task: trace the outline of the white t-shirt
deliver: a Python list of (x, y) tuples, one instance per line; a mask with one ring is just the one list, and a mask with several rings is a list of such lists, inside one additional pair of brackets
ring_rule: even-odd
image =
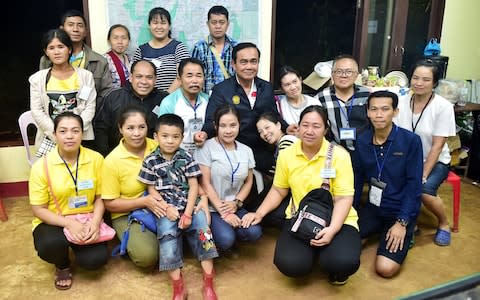
[[(255, 168), (255, 162), (252, 150), (247, 146), (237, 141), (236, 144), (237, 146), (235, 150), (224, 150), (221, 145), (217, 142), (215, 138), (208, 139), (203, 146), (195, 151), (194, 156), (195, 160), (201, 165), (208, 166), (210, 169), (211, 178), (210, 179), (215, 190), (220, 199), (233, 201), (236, 195), (242, 187), (250, 169)], [(233, 176), (233, 183), (232, 180), (232, 172)]]
[(320, 101), (316, 98), (307, 95), (303, 95), (304, 102), (298, 106), (294, 106), (288, 102), (286, 95), (280, 95), (279, 98), (279, 111), (285, 121), (289, 124), (298, 124), (301, 112), (307, 107), (311, 105), (320, 105)]
[[(410, 103), (411, 97), (412, 96), (408, 95), (399, 98), (399, 115), (393, 120), (397, 125), (413, 132), (413, 124), (417, 124), (414, 132), (420, 137), (422, 144), (424, 161), (425, 161), (432, 147), (432, 141), (434, 136), (447, 137), (456, 135), (456, 128), (454, 111), (451, 103), (442, 97), (435, 94), (434, 98), (430, 102), (425, 109), (420, 119), (419, 118), (421, 113), (412, 115)], [(450, 163), (451, 158), (447, 143), (446, 142), (437, 160), (446, 164)]]

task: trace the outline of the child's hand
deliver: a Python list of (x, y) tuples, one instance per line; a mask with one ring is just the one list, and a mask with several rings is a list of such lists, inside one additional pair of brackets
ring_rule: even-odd
[(179, 218), (179, 214), (178, 210), (175, 206), (171, 205), (167, 207), (166, 212), (166, 217), (171, 221), (175, 221)]
[(180, 218), (180, 220), (178, 226), (181, 229), (186, 229), (191, 225), (192, 221), (192, 216), (184, 213)]

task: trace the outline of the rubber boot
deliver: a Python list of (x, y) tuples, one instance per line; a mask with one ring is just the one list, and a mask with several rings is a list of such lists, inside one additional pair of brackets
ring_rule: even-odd
[(173, 295), (172, 299), (175, 300), (183, 300), (187, 299), (187, 292), (185, 289), (183, 277), (183, 275), (181, 275), (180, 279), (176, 280), (172, 280), (173, 288)]
[(212, 273), (210, 274), (203, 273), (203, 299), (206, 300), (217, 300), (217, 296), (214, 290), (213, 285), (213, 281), (215, 273), (212, 269)]

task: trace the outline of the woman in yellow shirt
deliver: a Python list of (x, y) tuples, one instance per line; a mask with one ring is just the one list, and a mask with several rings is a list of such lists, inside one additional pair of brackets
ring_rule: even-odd
[[(71, 112), (65, 112), (58, 115), (53, 122), (54, 134), (57, 144), (55, 148), (32, 166), (29, 181), (29, 197), (34, 217), (33, 223), (33, 232), (34, 244), (40, 258), (56, 266), (55, 285), (58, 290), (70, 289), (72, 282), (72, 276), (70, 268), (69, 247), (74, 251), (77, 266), (92, 270), (97, 269), (107, 263), (108, 255), (106, 242), (87, 245), (81, 245), (70, 243), (66, 238), (63, 231), (64, 228), (68, 229), (74, 238), (79, 241), (88, 243), (97, 239), (99, 235), (99, 228), (104, 212), (104, 205), (100, 198), (100, 191), (101, 181), (99, 176), (102, 168), (103, 158), (100, 154), (92, 150), (81, 147), (83, 132), (83, 123), (81, 117)], [(65, 215), (94, 212), (92, 221), (83, 224), (73, 219), (64, 218)], [(59, 212), (53, 199), (51, 193), (56, 197), (61, 212)], [(45, 160), (47, 160), (48, 178), (45, 169)], [(49, 179), (51, 183), (51, 192), (49, 186)]]
[(92, 73), (87, 70), (79, 68), (75, 68), (68, 62), (73, 50), (72, 41), (66, 32), (61, 29), (52, 29), (45, 34), (42, 39), (42, 48), (45, 54), (52, 63), (51, 67), (37, 72), (29, 77), (30, 87), (30, 107), (33, 117), (39, 128), (36, 139), (36, 144), (41, 146), (36, 155), (40, 157), (46, 154), (53, 148), (55, 140), (53, 136), (53, 121), (57, 115), (65, 111), (69, 111), (81, 116), (84, 128), (83, 140), (85, 140), (84, 144), (91, 148), (93, 144), (94, 136), (92, 124), (92, 120), (95, 114), (96, 100), (96, 93), (94, 81)]
[(295, 209), (310, 191), (320, 188), (324, 180), (328, 180), (333, 200), (333, 209), (330, 223), (316, 234), (315, 238), (307, 242), (293, 236), (290, 231), (290, 222), (286, 222), (277, 241), (274, 258), (274, 262), (278, 269), (284, 274), (291, 277), (300, 277), (310, 273), (315, 265), (320, 265), (329, 275), (329, 279), (332, 284), (344, 284), (350, 276), (358, 270), (360, 263), (361, 242), (357, 224), (358, 216), (352, 205), (354, 192), (353, 172), (349, 155), (343, 148), (335, 146), (333, 153), (330, 169), (325, 169), (325, 162), (329, 143), (324, 137), (328, 127), (326, 110), (317, 105), (312, 105), (304, 109), (300, 115), (299, 124), (299, 141), (279, 153), (272, 187), (256, 212), (245, 215), (242, 219), (242, 226), (246, 227), (260, 223), (266, 214), (278, 207), (290, 190), (292, 194), (292, 200), (285, 211), (286, 218), (290, 219)]

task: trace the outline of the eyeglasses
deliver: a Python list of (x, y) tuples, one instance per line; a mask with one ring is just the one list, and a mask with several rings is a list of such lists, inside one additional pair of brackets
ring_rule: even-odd
[(332, 71), (333, 74), (338, 77), (342, 76), (346, 76), (348, 77), (352, 76), (352, 75), (357, 73), (358, 72), (350, 69), (343, 70), (341, 69), (337, 69)]

